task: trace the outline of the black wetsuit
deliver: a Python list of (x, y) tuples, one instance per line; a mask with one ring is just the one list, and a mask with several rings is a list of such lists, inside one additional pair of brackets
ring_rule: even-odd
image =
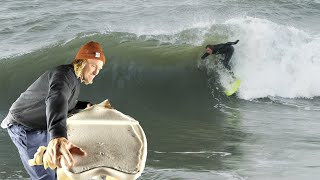
[(74, 70), (73, 65), (69, 64), (70, 65), (62, 65), (47, 71), (42, 75), (24, 92), (20, 96), (12, 105), (9, 112), (11, 118), (10, 122), (23, 125), (34, 130), (47, 130), (50, 134), (51, 139), (58, 137), (67, 137), (67, 132), (66, 121), (68, 112), (75, 111), (74, 108), (84, 107), (83, 103), (77, 100), (80, 90), (81, 81), (76, 76)]
[[(224, 59), (221, 59), (222, 64), (223, 62), (224, 67), (228, 69), (229, 70), (231, 70), (229, 63), (234, 51), (234, 47), (231, 45), (237, 44), (238, 42), (238, 40), (234, 42), (230, 42), (222, 44), (211, 45), (207, 45), (206, 48), (210, 48), (213, 52), (212, 54), (221, 54), (225, 56)], [(206, 53), (201, 57), (203, 59), (209, 55), (210, 54)]]

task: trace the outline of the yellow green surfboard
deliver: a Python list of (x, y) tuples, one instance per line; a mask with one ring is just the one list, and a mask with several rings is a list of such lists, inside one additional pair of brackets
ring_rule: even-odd
[(234, 94), (238, 89), (241, 83), (242, 82), (238, 79), (236, 79), (230, 86), (230, 88), (225, 90), (226, 91), (224, 91), (227, 96), (230, 96)]

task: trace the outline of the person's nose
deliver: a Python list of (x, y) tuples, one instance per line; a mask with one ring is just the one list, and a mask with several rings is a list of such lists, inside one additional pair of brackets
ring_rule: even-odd
[(96, 68), (93, 73), (95, 76), (99, 74), (99, 70)]

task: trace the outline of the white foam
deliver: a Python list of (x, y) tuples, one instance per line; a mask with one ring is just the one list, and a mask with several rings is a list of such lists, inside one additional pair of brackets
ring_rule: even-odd
[(168, 152), (154, 151), (154, 153), (159, 154), (205, 154), (218, 155), (222, 156), (222, 157), (231, 155), (231, 153), (225, 152), (208, 151), (195, 151), (179, 152)]
[(303, 31), (293, 27), (277, 24), (267, 20), (249, 17), (237, 18), (228, 20), (225, 24), (230, 26), (233, 30), (234, 34), (228, 38), (232, 40), (240, 38), (240, 42), (236, 46), (236, 50), (232, 60), (234, 67), (234, 71), (237, 77), (241, 78), (241, 85), (238, 94), (240, 98), (246, 99), (250, 99), (271, 96), (277, 96), (291, 98), (302, 97), (311, 98), (316, 96), (320, 96), (320, 65), (320, 39), (314, 37)]

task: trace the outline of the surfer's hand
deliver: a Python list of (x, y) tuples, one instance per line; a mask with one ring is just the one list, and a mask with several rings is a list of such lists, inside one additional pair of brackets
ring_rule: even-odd
[(93, 106), (93, 104), (92, 103), (88, 103), (86, 109)]
[(48, 145), (45, 155), (46, 160), (50, 166), (50, 164), (52, 164), (60, 168), (61, 168), (61, 162), (60, 160), (64, 161), (64, 164), (69, 167), (70, 167), (74, 166), (75, 160), (74, 162), (73, 154), (84, 156), (86, 155), (86, 152), (80, 148), (70, 142), (66, 139), (66, 138), (62, 137), (60, 138), (56, 138), (51, 140)]

